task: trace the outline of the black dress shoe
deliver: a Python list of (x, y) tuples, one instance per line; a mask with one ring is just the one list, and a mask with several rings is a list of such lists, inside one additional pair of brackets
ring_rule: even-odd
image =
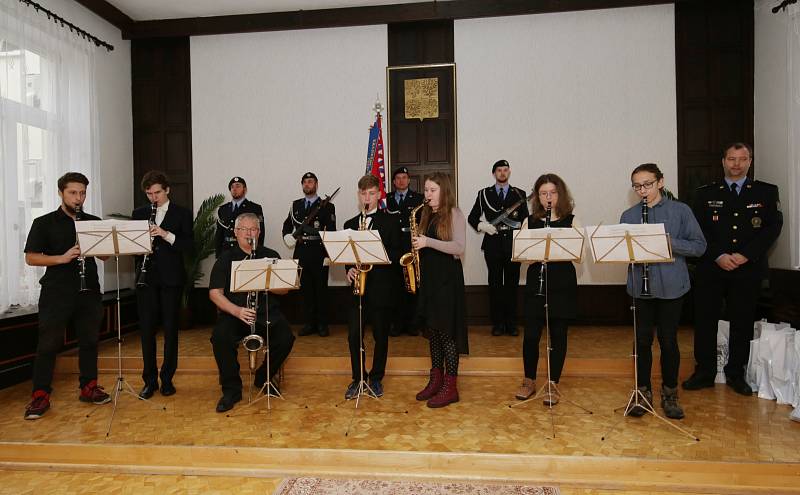
[(231, 410), (237, 402), (241, 401), (242, 398), (240, 394), (239, 395), (230, 397), (223, 395), (219, 400), (216, 406), (216, 412), (221, 413)]
[(519, 332), (516, 325), (514, 324), (507, 324), (505, 328), (508, 335), (513, 336), (518, 336)]
[(326, 337), (330, 335), (329, 329), (327, 325), (320, 325), (318, 328), (318, 335), (321, 337)]
[(170, 382), (162, 382), (162, 384), (160, 388), (160, 392), (162, 396), (170, 396), (175, 394), (176, 393), (176, 389), (172, 383)]
[(726, 377), (726, 384), (739, 394), (747, 396), (752, 396), (753, 392), (750, 386), (746, 382), (743, 377)]
[(705, 388), (714, 388), (714, 377), (699, 372), (695, 372), (686, 380), (682, 384), (682, 388), (686, 390), (699, 390)]
[(139, 393), (139, 397), (142, 399), (150, 399), (158, 388), (158, 384), (146, 384)]
[(494, 325), (491, 334), (494, 336), (500, 336), (504, 334), (504, 329), (502, 325)]
[(306, 336), (311, 335), (317, 333), (317, 330), (315, 326), (310, 324), (306, 324), (299, 332), (299, 336)]

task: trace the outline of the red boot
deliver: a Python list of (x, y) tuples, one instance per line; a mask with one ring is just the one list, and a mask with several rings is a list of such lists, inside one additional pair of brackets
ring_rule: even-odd
[(459, 397), (456, 384), (457, 376), (451, 375), (444, 375), (444, 383), (438, 393), (427, 402), (427, 406), (430, 408), (437, 408), (444, 407), (452, 403), (459, 401)]
[(416, 395), (416, 400), (423, 401), (430, 399), (438, 393), (442, 386), (443, 382), (443, 369), (439, 368), (432, 368), (430, 371), (430, 376), (429, 381), (425, 388)]

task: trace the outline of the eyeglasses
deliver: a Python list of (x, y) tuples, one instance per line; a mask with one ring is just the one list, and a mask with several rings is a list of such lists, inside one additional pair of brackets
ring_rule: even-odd
[(640, 184), (633, 183), (631, 186), (633, 190), (638, 192), (639, 191), (643, 189), (645, 190), (649, 190), (659, 181), (655, 180), (652, 180), (654, 181), (650, 181)]
[(241, 232), (252, 233), (256, 233), (260, 231), (260, 227), (249, 227), (251, 228), (245, 227), (238, 227), (234, 229)]

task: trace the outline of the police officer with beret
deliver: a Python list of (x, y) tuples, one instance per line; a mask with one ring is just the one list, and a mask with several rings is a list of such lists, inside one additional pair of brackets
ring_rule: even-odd
[(777, 186), (746, 177), (753, 158), (752, 147), (744, 143), (733, 143), (725, 148), (722, 163), (725, 179), (699, 188), (694, 207), (694, 213), (707, 241), (707, 250), (698, 263), (695, 286), (695, 319), (694, 352), (696, 367), (692, 376), (682, 384), (684, 389), (695, 390), (713, 386), (717, 367), (717, 331), (723, 300), (730, 323), (729, 356), (725, 371), (727, 385), (741, 395), (752, 395), (752, 390), (744, 379), (745, 369), (749, 359), (749, 343), (752, 338), (757, 304), (762, 280), (768, 277), (767, 252), (779, 236), (783, 223)]
[[(400, 243), (401, 254), (411, 252), (410, 216), (410, 212), (424, 201), (423, 195), (410, 189), (409, 185), (410, 181), (407, 167), (400, 167), (393, 172), (393, 192), (387, 195), (386, 202), (386, 212), (397, 215), (401, 230)], [(398, 336), (403, 333), (414, 336), (418, 335), (418, 330), (414, 325), (413, 318), (415, 310), (416, 295), (408, 292), (405, 288), (402, 272), (400, 273), (396, 291), (393, 324), (390, 330), (390, 336)], [(399, 271), (403, 269), (398, 264), (395, 268)]]
[[(317, 176), (311, 172), (307, 172), (300, 178), (304, 197), (296, 200), (292, 204), (282, 230), (285, 244), (290, 248), (294, 248), (294, 258), (298, 260), (302, 268), (300, 292), (303, 297), (305, 307), (306, 323), (299, 335), (304, 336), (316, 333), (323, 337), (330, 335), (327, 323), (328, 276), (329, 268), (323, 265), (326, 254), (319, 232), (336, 230), (335, 209), (334, 204), (330, 202), (320, 209), (316, 215), (309, 223), (305, 220), (322, 201), (317, 193), (318, 183)], [(297, 238), (293, 234), (297, 229), (301, 229), (301, 233)]]
[(265, 229), (262, 206), (246, 199), (247, 187), (245, 179), (239, 176), (235, 176), (229, 182), (228, 188), (231, 194), (231, 201), (226, 203), (219, 207), (217, 214), (218, 218), (215, 239), (215, 251), (217, 259), (225, 251), (233, 247), (237, 244), (234, 232), (234, 226), (236, 218), (243, 213), (253, 213), (259, 218), (260, 226), (260, 233), (258, 241), (258, 246), (263, 246)]
[[(488, 280), (490, 296), (490, 313), (493, 326), (492, 335), (497, 336), (506, 333), (513, 336), (519, 335), (516, 325), (516, 315), (517, 295), (520, 273), (520, 264), (511, 260), (513, 236), (513, 231), (519, 229), (522, 220), (526, 219), (529, 214), (525, 191), (509, 185), (510, 173), (510, 164), (505, 160), (498, 160), (491, 169), (495, 179), (495, 184), (479, 191), (474, 205), (468, 217), (469, 224), (479, 232), (485, 233), (481, 244), (488, 271)], [(502, 221), (493, 226), (491, 222), (504, 213), (506, 209), (522, 199), (522, 204), (516, 208), (506, 221)]]

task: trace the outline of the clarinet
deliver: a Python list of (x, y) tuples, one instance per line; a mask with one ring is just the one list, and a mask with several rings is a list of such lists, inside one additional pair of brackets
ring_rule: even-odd
[[(650, 291), (649, 268), (647, 263), (643, 263), (642, 280), (642, 289), (640, 297), (645, 298), (653, 297)], [(642, 202), (641, 219), (641, 224), (648, 224), (649, 209), (648, 207), (647, 198), (643, 198)]]
[[(544, 288), (545, 276), (545, 264), (543, 261), (540, 266), (539, 281), (538, 296), (545, 296)], [(551, 216), (552, 214), (551, 203), (552, 202), (548, 201), (545, 213), (544, 228), (549, 228), (551, 223)]]
[[(83, 255), (79, 255), (77, 259), (79, 267), (80, 283), (79, 292), (85, 292), (89, 291), (86, 282), (86, 260)], [(79, 205), (75, 207), (75, 221), (82, 221), (82, 206)], [(78, 236), (76, 232), (76, 244), (78, 244)]]
[[(147, 252), (143, 258), (139, 275), (137, 278), (136, 287), (147, 287), (148, 285), (146, 281), (148, 261), (149, 259)], [(157, 205), (154, 201), (151, 205), (151, 212), (150, 217), (148, 221), (149, 226), (152, 227), (156, 221)], [(152, 235), (150, 237), (151, 247), (154, 239)]]

